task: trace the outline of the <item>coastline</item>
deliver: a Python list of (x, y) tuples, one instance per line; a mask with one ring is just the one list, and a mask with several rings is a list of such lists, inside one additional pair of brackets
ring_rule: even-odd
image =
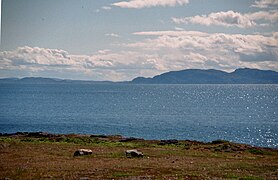
[[(71, 179), (135, 179), (209, 179), (213, 178), (232, 179), (275, 179), (278, 174), (277, 170), (278, 164), (278, 150), (271, 148), (255, 147), (250, 145), (234, 143), (222, 140), (217, 140), (207, 143), (190, 140), (146, 140), (138, 138), (126, 137), (118, 135), (92, 135), (70, 134), (54, 134), (43, 132), (20, 132), (11, 134), (0, 134), (0, 156), (1, 160), (0, 167), (4, 170), (0, 172), (0, 179), (4, 178), (17, 179), (30, 179), (27, 177), (58, 179), (62, 178)], [(127, 149), (138, 149), (144, 153), (144, 158), (127, 158), (124, 153)], [(74, 151), (81, 148), (92, 149), (92, 156), (73, 157)]]
[[(186, 144), (205, 145), (218, 144), (227, 143), (244, 146), (247, 149), (241, 149), (244, 150), (253, 148), (262, 149), (269, 149), (278, 150), (278, 148), (267, 147), (257, 146), (249, 144), (233, 142), (222, 139), (216, 139), (210, 142), (199, 141), (192, 139), (147, 139), (135, 137), (128, 137), (117, 134), (113, 135), (97, 134), (79, 134), (73, 133), (65, 134), (55, 133), (43, 132), (27, 132), (5, 133), (0, 133), (0, 137), (8, 137), (17, 139), (21, 141), (26, 141), (23, 139), (28, 138), (32, 139), (36, 141), (51, 142), (64, 142), (80, 144), (87, 144), (99, 142), (132, 142), (141, 143), (143, 142), (153, 144), (161, 145), (174, 144), (174, 145), (181, 144)], [(74, 142), (66, 141), (70, 139), (78, 139), (81, 141)]]

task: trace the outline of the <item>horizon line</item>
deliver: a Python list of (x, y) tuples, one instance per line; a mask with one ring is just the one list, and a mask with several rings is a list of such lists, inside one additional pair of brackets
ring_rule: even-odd
[(28, 78), (35, 78), (50, 79), (54, 80), (69, 81), (77, 81), (100, 82), (110, 82), (115, 83), (120, 82), (118, 83), (127, 82), (132, 82), (134, 79), (139, 78), (153, 78), (160, 75), (171, 72), (176, 72), (190, 70), (200, 70), (205, 71), (214, 70), (224, 72), (229, 74), (235, 72), (236, 70), (243, 69), (256, 70), (265, 71), (269, 71), (278, 72), (274, 70), (265, 69), (251, 68), (243, 67), (241, 68), (237, 68), (230, 72), (222, 70), (214, 69), (196, 69), (198, 68), (185, 69), (173, 71), (167, 71), (160, 74), (155, 75), (151, 77), (149, 77), (137, 76), (130, 80), (115, 81), (111, 80), (102, 80), (84, 79), (76, 79), (53, 77), (36, 76), (32, 76), (12, 77), (0, 77), (0, 80), (9, 79), (15, 79), (20, 80)]

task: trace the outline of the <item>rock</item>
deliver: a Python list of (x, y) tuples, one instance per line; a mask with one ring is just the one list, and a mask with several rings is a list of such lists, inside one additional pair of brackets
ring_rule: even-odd
[(219, 139), (217, 140), (215, 140), (210, 143), (212, 144), (219, 144), (230, 143), (228, 141)]
[(29, 137), (43, 138), (54, 137), (58, 137), (58, 135), (53, 134), (45, 132), (31, 132), (29, 133), (25, 133), (23, 134), (28, 136)]
[(161, 140), (159, 144), (160, 145), (164, 145), (169, 144), (167, 145), (172, 144), (178, 144), (178, 140), (174, 139), (169, 139), (171, 140)]
[(28, 135), (28, 132), (16, 132), (15, 135), (24, 135), (22, 136), (27, 135)]
[(108, 136), (106, 135), (90, 135), (91, 138), (108, 138)]
[(145, 140), (141, 138), (128, 137), (130, 138), (124, 138), (118, 141), (121, 142), (127, 142), (136, 141)]
[(127, 150), (125, 151), (126, 155), (126, 157), (132, 158), (133, 157), (143, 157), (144, 156), (143, 153), (135, 149), (131, 149), (133, 150)]
[(77, 149), (79, 150), (75, 151), (74, 156), (80, 156), (87, 155), (91, 155), (92, 154), (92, 150), (88, 149)]

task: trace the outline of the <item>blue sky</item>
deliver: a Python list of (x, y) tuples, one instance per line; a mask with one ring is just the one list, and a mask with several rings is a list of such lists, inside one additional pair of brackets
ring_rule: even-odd
[(212, 68), (227, 71), (232, 71), (237, 68), (247, 67), (252, 68), (278, 70), (278, 9), (278, 0), (164, 0), (40, 0), (2, 0), (2, 36), (0, 50), (0, 77), (23, 77), (30, 76), (51, 77), (67, 79), (102, 80), (111, 80), (115, 81), (130, 80), (138, 76), (150, 77), (167, 71), (187, 69), (191, 68), (208, 69)]

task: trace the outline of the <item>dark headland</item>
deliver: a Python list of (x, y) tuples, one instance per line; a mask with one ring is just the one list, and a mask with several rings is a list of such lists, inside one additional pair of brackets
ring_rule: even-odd
[(278, 72), (269, 70), (264, 70), (244, 68), (242, 69), (237, 69), (230, 73), (223, 71), (212, 69), (205, 70), (199, 69), (189, 69), (178, 71), (172, 71), (168, 72), (155, 76), (151, 78), (139, 77), (135, 78), (131, 81), (118, 82), (106, 81), (74, 80), (51, 78), (34, 77), (18, 78), (8, 78), (0, 79), (0, 83), (7, 83), (30, 84), (52, 84), (63, 83), (80, 84), (84, 83), (88, 84), (96, 84), (119, 83), (146, 84), (278, 84)]
[(150, 78), (139, 77), (132, 80), (132, 83), (149, 84), (278, 84), (278, 72), (273, 71), (269, 70), (262, 70), (245, 68), (243, 69), (237, 69), (230, 73), (222, 71), (211, 69), (208, 70), (192, 69), (177, 71), (173, 71), (169, 72)]
[[(277, 179), (278, 175), (278, 150), (269, 148), (255, 147), (249, 145), (234, 143), (222, 140), (217, 140), (207, 143), (188, 140), (147, 140), (135, 138), (128, 138), (117, 135), (112, 136), (100, 135), (60, 134), (55, 134), (40, 132), (19, 132), (12, 134), (0, 134), (0, 179), (105, 179), (243, 179), (248, 180), (252, 179), (256, 180), (261, 179)], [(127, 150), (144, 153), (142, 157), (127, 157)], [(88, 152), (88, 154), (76, 156), (76, 152), (84, 152)]]

